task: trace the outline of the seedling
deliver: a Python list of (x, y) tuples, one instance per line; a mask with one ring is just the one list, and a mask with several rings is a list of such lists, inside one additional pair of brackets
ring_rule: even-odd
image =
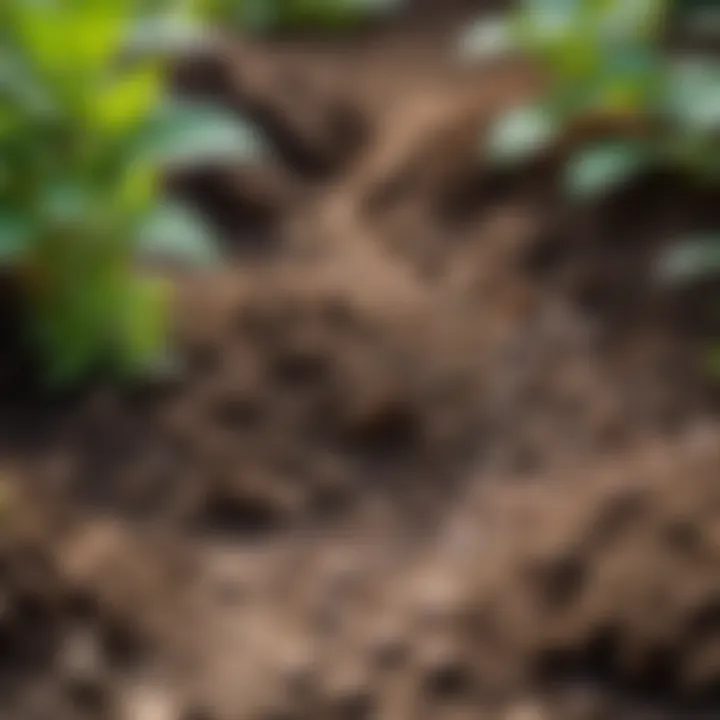
[(200, 162), (238, 162), (254, 156), (263, 148), (254, 129), (242, 120), (218, 109), (172, 102), (166, 87), (166, 52), (201, 40), (195, 6), (175, 3), (169, 12), (156, 3), (122, 0), (5, 0), (0, 9), (0, 264), (18, 278), (27, 315), (28, 335), (43, 361), (49, 380), (59, 385), (73, 382), (100, 366), (124, 376), (142, 371), (163, 356), (166, 349), (170, 287), (156, 276), (138, 272), (138, 260), (172, 255), (196, 265), (215, 262), (218, 254), (208, 228), (188, 209), (162, 197), (162, 176), (167, 167), (187, 167)]
[[(705, 184), (720, 181), (720, 61), (704, 56), (676, 57), (663, 51), (662, 40), (669, 19), (681, 18), (685, 26), (692, 27), (697, 13), (716, 9), (708, 0), (681, 1), (650, 0), (523, 0), (517, 13), (479, 23), (465, 34), (461, 46), (464, 54), (486, 58), (513, 53), (526, 55), (537, 63), (547, 77), (547, 92), (533, 103), (512, 110), (499, 120), (483, 140), (483, 156), (499, 166), (516, 167), (553, 147), (576, 124), (602, 118), (607, 126), (616, 128), (613, 136), (578, 149), (565, 166), (564, 185), (569, 195), (579, 201), (599, 198), (654, 168), (670, 168)], [(663, 263), (667, 277), (687, 278), (692, 268), (717, 267), (717, 254), (706, 238), (670, 255)], [(628, 126), (643, 127), (642, 133), (626, 133)]]

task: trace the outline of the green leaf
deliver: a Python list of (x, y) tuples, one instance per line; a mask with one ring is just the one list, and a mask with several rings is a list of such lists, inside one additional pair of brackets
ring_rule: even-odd
[(598, 79), (599, 84), (598, 97), (600, 108), (611, 111), (647, 114), (656, 103), (658, 96), (661, 96), (664, 65), (663, 59), (656, 51), (637, 44), (607, 50)]
[(156, 162), (171, 170), (180, 170), (203, 166), (228, 165), (256, 160), (266, 153), (266, 143), (257, 128), (249, 122), (223, 109), (202, 105), (191, 105), (175, 104), (165, 109), (141, 148), (142, 157), (151, 162)]
[(720, 234), (689, 238), (674, 245), (665, 252), (661, 258), (658, 268), (658, 276), (661, 281), (673, 284), (687, 284), (720, 275)]
[(665, 108), (669, 115), (693, 131), (720, 130), (720, 61), (707, 59), (689, 59), (675, 62), (668, 68)]
[(491, 161), (500, 164), (515, 164), (529, 159), (548, 147), (558, 136), (561, 128), (555, 117), (543, 108), (536, 106), (527, 106), (515, 109), (499, 119), (491, 129), (486, 142), (487, 154)]
[(37, 78), (30, 72), (26, 60), (9, 48), (1, 47), (0, 52), (0, 101), (9, 103), (25, 113), (37, 117), (50, 115), (56, 110), (49, 89), (39, 83)]
[(527, 42), (535, 46), (545, 46), (562, 40), (577, 30), (581, 3), (576, 0), (546, 0), (542, 2), (535, 0), (523, 0), (520, 16), (523, 35)]
[(24, 259), (30, 249), (33, 232), (32, 222), (7, 209), (0, 208), (0, 264), (14, 264)]
[[(169, 83), (169, 64), (160, 61), (182, 48), (183, 54), (198, 37), (192, 21), (194, 0), (0, 0), (0, 262), (19, 268), (28, 291), (28, 337), (34, 339), (49, 381), (61, 386), (80, 381), (89, 371), (137, 367), (164, 349), (168, 318), (167, 290), (152, 281), (135, 281), (134, 256), (139, 244), (138, 222), (157, 207), (163, 170), (159, 160), (182, 165), (199, 157), (219, 162), (239, 157), (242, 138), (245, 158), (247, 141), (234, 117), (205, 109), (186, 108), (159, 118)], [(206, 228), (189, 213), (162, 207), (147, 221), (143, 250), (153, 257), (170, 257), (205, 264), (217, 257)], [(136, 27), (128, 43), (124, 42), (138, 20), (153, 12), (154, 23)], [(135, 57), (122, 56), (127, 48), (135, 51)]]
[(605, 39), (615, 42), (628, 42), (637, 43), (645, 39), (656, 37), (666, 8), (666, 0), (614, 0), (606, 4), (606, 8), (600, 11), (602, 32)]
[(143, 19), (135, 24), (125, 44), (125, 52), (130, 58), (167, 57), (185, 56), (205, 51), (210, 45), (210, 35), (206, 28), (190, 18), (172, 15), (168, 16), (162, 15)]
[(93, 199), (87, 188), (73, 181), (48, 183), (38, 194), (37, 212), (43, 223), (52, 226), (73, 226), (80, 227), (88, 222), (93, 204)]
[(518, 49), (514, 40), (510, 19), (503, 17), (493, 17), (491, 18), (484, 18), (470, 25), (461, 36), (459, 43), (459, 51), (462, 57), (473, 59), (485, 59), (505, 56)]
[(120, 321), (118, 329), (118, 337), (123, 369), (133, 374), (152, 365), (163, 357), (166, 346), (166, 331), (170, 308), (170, 287), (164, 282), (154, 278), (133, 278), (127, 288), (126, 294), (120, 307)]
[(214, 266), (219, 260), (219, 254), (215, 242), (215, 238), (207, 226), (198, 216), (179, 204), (166, 202), (153, 212), (140, 230), (138, 249), (142, 257), (149, 260), (172, 261), (195, 267), (202, 266)]
[[(113, 6), (100, 1), (93, 3), (86, 3), (72, 9), (60, 6), (60, 14), (66, 24), (64, 41), (67, 55), (73, 59), (72, 72), (76, 73), (78, 69), (89, 70), (94, 74), (101, 73), (114, 61), (121, 46), (129, 13), (127, 8), (121, 10), (119, 5)], [(59, 35), (63, 28), (58, 28)]]
[(611, 191), (626, 183), (647, 169), (652, 161), (652, 156), (644, 145), (633, 141), (613, 141), (589, 147), (578, 152), (569, 162), (565, 174), (565, 186), (570, 195), (577, 198), (595, 198)]
[(65, 69), (67, 65), (67, 38), (65, 23), (59, 26), (61, 20), (58, 8), (44, 7), (37, 3), (16, 3), (15, 11), (17, 15), (14, 30), (23, 47), (34, 62), (44, 72), (52, 72), (53, 68), (58, 69)]
[(46, 294), (46, 287), (36, 291), (33, 299), (36, 304), (34, 320), (34, 329), (38, 346), (46, 355), (46, 380), (53, 389), (68, 387), (76, 382), (95, 365), (99, 358), (99, 351), (105, 339), (104, 331), (110, 318), (104, 317), (104, 324), (100, 327), (96, 321), (106, 306), (106, 292), (95, 294), (89, 289), (100, 290), (92, 277), (80, 279), (81, 275), (71, 275), (61, 268), (53, 268), (53, 277), (44, 281), (53, 285), (51, 292)]
[(162, 86), (162, 78), (154, 67), (144, 67), (139, 70), (128, 73), (101, 86), (89, 101), (89, 116), (99, 131), (107, 133), (124, 132), (142, 122), (155, 110), (161, 98)]

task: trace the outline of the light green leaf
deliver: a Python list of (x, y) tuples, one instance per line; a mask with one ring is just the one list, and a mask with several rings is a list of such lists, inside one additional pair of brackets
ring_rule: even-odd
[(126, 74), (100, 88), (90, 100), (88, 109), (90, 118), (99, 130), (111, 133), (125, 131), (143, 121), (155, 108), (161, 98), (162, 78), (155, 68), (149, 67)]
[(211, 266), (219, 262), (219, 254), (215, 242), (215, 237), (208, 227), (196, 214), (179, 204), (166, 202), (150, 215), (140, 231), (138, 248), (141, 256), (149, 260), (156, 260), (176, 262), (195, 267), (200, 266)]
[(490, 18), (484, 18), (470, 25), (460, 37), (459, 46), (459, 51), (462, 57), (470, 59), (486, 59), (506, 56), (518, 49), (514, 39), (510, 19), (503, 17), (494, 17)]
[(661, 91), (664, 65), (663, 59), (655, 50), (646, 48), (638, 44), (614, 48), (604, 57), (598, 80), (598, 100), (602, 109), (621, 112), (647, 114), (656, 103)]
[(569, 161), (565, 175), (565, 184), (567, 192), (572, 196), (578, 198), (595, 198), (613, 190), (633, 179), (648, 168), (653, 158), (644, 145), (630, 141), (615, 141), (589, 147), (580, 151)]
[(4, 208), (0, 208), (0, 265), (13, 264), (23, 260), (29, 250), (33, 235), (32, 222)]
[(668, 68), (667, 92), (665, 106), (671, 116), (691, 129), (699, 131), (716, 130), (720, 128), (720, 62), (708, 59), (689, 59), (675, 62)]
[(584, 4), (574, 0), (523, 0), (519, 16), (519, 31), (526, 45), (538, 49), (546, 49), (559, 44), (578, 32), (580, 13)]
[(665, 0), (613, 0), (601, 12), (601, 27), (603, 35), (607, 40), (614, 42), (636, 42), (655, 37), (667, 8)]
[(166, 332), (170, 309), (170, 288), (166, 283), (156, 279), (140, 277), (132, 279), (127, 288), (126, 296), (119, 308), (120, 316), (118, 334), (124, 369), (132, 374), (142, 369), (149, 367), (162, 358), (166, 347)]
[(12, 28), (17, 34), (22, 45), (28, 52), (38, 67), (44, 72), (51, 72), (55, 69), (65, 69), (67, 65), (68, 43), (69, 39), (57, 8), (47, 7), (34, 3), (17, 3), (16, 27)]
[(658, 267), (658, 278), (664, 282), (675, 284), (691, 283), (712, 277), (720, 277), (720, 234), (688, 238), (674, 245), (665, 252), (661, 258)]
[(531, 158), (551, 144), (557, 137), (561, 128), (556, 119), (544, 109), (537, 106), (527, 106), (515, 109), (499, 119), (491, 129), (486, 142), (486, 151), (491, 161), (502, 165), (519, 163)]
[(39, 192), (37, 210), (44, 223), (54, 226), (66, 226), (75, 225), (79, 227), (90, 217), (90, 212), (93, 205), (93, 200), (87, 188), (73, 181), (50, 183)]
[(204, 26), (194, 21), (190, 17), (171, 15), (167, 16), (162, 15), (143, 19), (135, 24), (125, 44), (125, 53), (131, 58), (146, 57), (168, 57), (185, 56), (206, 50), (210, 45), (211, 40), (209, 32)]
[(229, 165), (256, 160), (266, 153), (266, 144), (259, 130), (249, 122), (223, 109), (202, 105), (190, 105), (176, 104), (167, 108), (147, 138), (141, 151), (145, 159), (158, 163), (171, 170), (179, 170), (202, 166)]
[[(68, 47), (67, 52), (73, 59), (73, 71), (77, 68), (100, 73), (113, 62), (120, 48), (126, 25), (128, 9), (120, 10), (118, 6), (112, 7), (102, 2), (84, 4), (78, 8), (61, 10), (61, 14), (66, 22), (66, 36), (65, 41)], [(58, 34), (62, 33), (62, 28), (58, 28)]]

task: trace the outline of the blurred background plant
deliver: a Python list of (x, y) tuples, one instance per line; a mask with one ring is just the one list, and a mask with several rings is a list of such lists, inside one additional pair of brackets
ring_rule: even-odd
[(166, 77), (168, 53), (187, 50), (205, 41), (205, 30), (199, 23), (201, 6), (193, 2), (154, 3), (137, 0), (6, 0), (0, 8), (0, 264), (18, 285), (28, 337), (51, 383), (68, 384), (99, 368), (125, 376), (148, 368), (164, 357), (169, 325), (169, 286), (153, 274), (139, 272), (138, 260), (178, 258), (196, 265), (215, 261), (217, 254), (206, 225), (187, 208), (162, 197), (162, 172), (203, 162), (238, 162), (255, 156), (263, 147), (253, 126), (217, 108), (184, 104), (170, 98)]
[[(717, 183), (720, 178), (720, 60), (708, 54), (690, 51), (671, 51), (665, 41), (670, 30), (696, 32), (699, 25), (707, 29), (720, 18), (718, 3), (699, 0), (522, 0), (516, 10), (503, 17), (481, 20), (466, 33), (461, 44), (464, 55), (483, 58), (522, 54), (537, 64), (546, 77), (546, 93), (536, 101), (513, 109), (508, 115), (500, 118), (483, 141), (483, 155), (498, 166), (515, 167), (552, 149), (579, 124), (599, 123), (610, 130), (605, 140), (591, 142), (573, 151), (565, 164), (563, 184), (568, 194), (577, 200), (599, 198), (649, 171), (665, 168), (680, 173), (692, 182)], [(663, 274), (674, 279), (685, 279), (720, 268), (719, 237), (681, 243), (663, 262)]]

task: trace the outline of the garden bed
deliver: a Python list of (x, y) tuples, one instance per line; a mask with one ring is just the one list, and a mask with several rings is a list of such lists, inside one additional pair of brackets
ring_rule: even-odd
[(501, 176), (477, 163), (478, 128), (536, 89), (537, 79), (517, 64), (463, 67), (452, 56), (455, 17), (436, 26), (396, 27), (350, 41), (284, 40), (232, 45), (210, 60), (181, 69), (177, 80), (186, 93), (207, 93), (259, 120), (278, 150), (261, 166), (177, 180), (174, 189), (192, 199), (222, 231), (229, 260), (223, 270), (179, 279), (176, 343), (185, 364), (167, 381), (125, 391), (96, 387), (53, 402), (35, 392), (9, 340), (0, 365), (0, 507), (6, 519), (0, 527), (0, 715), (11, 719), (104, 717), (197, 720), (308, 718), (564, 718), (715, 717), (720, 675), (716, 395), (706, 369), (707, 343), (719, 330), (700, 301), (708, 288), (680, 295), (657, 287), (652, 270), (662, 249), (679, 234), (719, 226), (718, 194), (694, 192), (672, 177), (654, 176), (599, 204), (571, 208), (558, 192), (553, 158), (517, 176)]

